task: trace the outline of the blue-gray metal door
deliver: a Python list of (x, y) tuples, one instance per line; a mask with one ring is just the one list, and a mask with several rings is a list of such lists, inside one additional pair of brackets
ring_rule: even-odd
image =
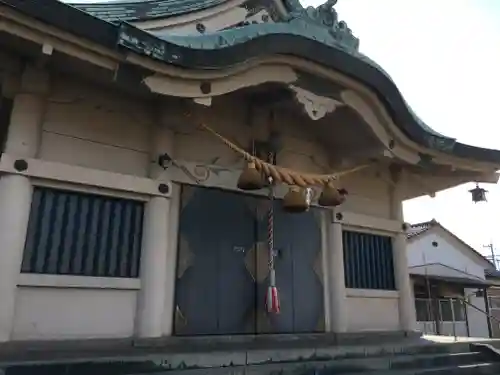
[(255, 321), (256, 285), (253, 277), (255, 264), (253, 260), (249, 261), (248, 256), (253, 257), (253, 249), (256, 236), (256, 222), (253, 208), (255, 199), (242, 194), (227, 192), (221, 190), (187, 186), (183, 186), (181, 202), (176, 293), (176, 307), (174, 319), (174, 330), (177, 335), (201, 335), (255, 333)]
[[(300, 214), (290, 214), (282, 211), (282, 201), (275, 201), (274, 240), (278, 254), (275, 261), (276, 279), (280, 299), (281, 313), (274, 315), (258, 314), (258, 331), (262, 333), (292, 333), (319, 332), (324, 331), (324, 314), (322, 264), (321, 237), (321, 210), (312, 208), (307, 212)], [(268, 277), (259, 286), (259, 310), (263, 311)], [(261, 241), (265, 240), (267, 233), (266, 225), (267, 221), (262, 219), (259, 226), (259, 234)]]
[(324, 331), (324, 326), (320, 210), (314, 209), (302, 214), (286, 214), (281, 207), (281, 201), (275, 201), (275, 247), (279, 252), (275, 262), (281, 309), (281, 313), (277, 315), (267, 315), (264, 305), (269, 273), (267, 241), (267, 213), (270, 203), (265, 199), (214, 189), (183, 186), (179, 228), (175, 321), (174, 332), (179, 335), (241, 334), (246, 333), (291, 333)]

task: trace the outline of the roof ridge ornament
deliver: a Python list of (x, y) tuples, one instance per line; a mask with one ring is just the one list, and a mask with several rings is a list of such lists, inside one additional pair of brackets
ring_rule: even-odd
[(347, 25), (346, 21), (340, 21), (337, 12), (334, 8), (338, 1), (339, 0), (328, 0), (317, 7), (309, 6), (305, 8), (300, 4), (299, 0), (286, 0), (288, 6), (290, 10), (290, 17), (288, 21), (298, 19), (315, 24), (321, 27), (328, 29), (329, 33), (339, 45), (353, 51), (358, 51), (359, 47), (359, 39), (353, 35), (352, 31)]

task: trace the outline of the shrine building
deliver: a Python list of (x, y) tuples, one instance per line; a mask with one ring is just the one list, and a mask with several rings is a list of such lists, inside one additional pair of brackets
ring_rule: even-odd
[(149, 0), (72, 5), (53, 0), (36, 1), (4, 0), (0, 2), (0, 136), (1, 144), (0, 172), (0, 342), (214, 336), (337, 335), (388, 333), (410, 335), (417, 330), (412, 282), (409, 276), (402, 202), (468, 182), (497, 183), (500, 151), (470, 146), (433, 130), (413, 112), (388, 74), (359, 49), (359, 40), (335, 11), (336, 0), (330, 0), (316, 8), (303, 8), (297, 0)]

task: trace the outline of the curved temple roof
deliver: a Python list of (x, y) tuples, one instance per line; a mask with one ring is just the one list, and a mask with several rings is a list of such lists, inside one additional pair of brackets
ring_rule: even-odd
[(148, 20), (176, 16), (209, 8), (226, 2), (228, 0), (168, 0), (132, 1), (123, 1), (103, 3), (75, 3), (70, 5), (106, 21), (126, 21), (131, 22), (135, 21)]
[(300, 6), (299, 0), (281, 0), (288, 13), (279, 16), (275, 23), (251, 24), (211, 33), (187, 36), (172, 35), (165, 32), (146, 32), (126, 22), (176, 16), (216, 6), (228, 0), (173, 0), (125, 1), (95, 4), (64, 4), (55, 0), (46, 0), (42, 3), (19, 0), (0, 0), (0, 4), (9, 5), (28, 15), (111, 48), (122, 47), (167, 63), (193, 69), (220, 69), (242, 63), (252, 58), (280, 54), (295, 55), (331, 68), (355, 79), (372, 88), (386, 106), (395, 123), (409, 138), (427, 148), (434, 149), (461, 157), (496, 163), (500, 163), (500, 151), (492, 150), (466, 145), (436, 132), (426, 125), (411, 109), (388, 74), (376, 63), (358, 51), (359, 42), (344, 22), (339, 20), (334, 6), (338, 0), (330, 0), (316, 8)]

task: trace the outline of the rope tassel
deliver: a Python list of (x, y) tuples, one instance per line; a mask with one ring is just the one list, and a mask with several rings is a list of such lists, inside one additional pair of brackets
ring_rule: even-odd
[[(276, 314), (280, 312), (280, 307), (278, 294), (278, 290), (276, 286), (276, 279), (274, 263), (275, 256), (274, 241), (274, 193), (273, 178), (269, 176), (269, 204), (270, 204), (268, 212), (268, 240), (269, 262), (269, 284), (266, 296), (266, 309), (268, 313), (274, 313)], [(273, 155), (269, 154), (269, 159), (273, 160)]]
[(276, 314), (280, 313), (280, 306), (277, 287), (275, 285), (275, 271), (273, 268), (270, 272), (270, 285), (268, 286), (266, 298), (266, 309), (268, 313), (272, 313)]

